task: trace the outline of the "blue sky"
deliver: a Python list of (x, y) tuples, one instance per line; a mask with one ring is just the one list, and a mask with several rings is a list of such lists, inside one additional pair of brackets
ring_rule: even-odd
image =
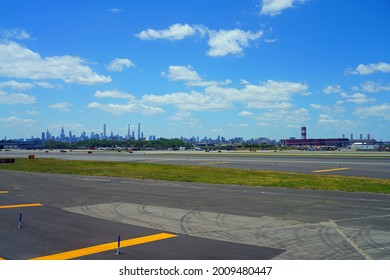
[(300, 126), (306, 126), (310, 138), (338, 137), (371, 133), (371, 138), (390, 140), (390, 2), (386, 0), (320, 0), (162, 1), (153, 0), (131, 1), (118, 0), (112, 1), (20, 1), (2, 0), (0, 7), (0, 139), (39, 137), (47, 128), (54, 135), (59, 135), (61, 127), (77, 135), (86, 132), (102, 133), (104, 122), (116, 134), (125, 135), (129, 123), (134, 130), (139, 122), (146, 137), (153, 135), (160, 137), (242, 137), (246, 139), (261, 137), (276, 139), (300, 136)]

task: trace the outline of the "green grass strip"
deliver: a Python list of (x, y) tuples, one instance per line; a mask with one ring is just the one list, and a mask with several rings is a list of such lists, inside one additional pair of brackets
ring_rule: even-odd
[(191, 166), (160, 164), (112, 162), (100, 161), (76, 161), (53, 159), (16, 159), (16, 163), (0, 165), (0, 170), (16, 170), (21, 171), (96, 176), (104, 176), (143, 179), (146, 179), (206, 183), (246, 185), (250, 186), (279, 187), (291, 188), (357, 192), (390, 193), (390, 180), (358, 177), (326, 175), (293, 173), (289, 172), (264, 171), (258, 170), (246, 170), (198, 166)]

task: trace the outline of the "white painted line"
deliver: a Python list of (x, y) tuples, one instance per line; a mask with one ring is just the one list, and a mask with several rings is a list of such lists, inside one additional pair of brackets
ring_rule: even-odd
[(347, 242), (359, 253), (367, 260), (372, 260), (372, 258), (352, 240), (347, 236), (343, 233), (343, 232), (333, 220), (329, 220), (328, 224), (336, 230), (343, 238), (346, 242)]

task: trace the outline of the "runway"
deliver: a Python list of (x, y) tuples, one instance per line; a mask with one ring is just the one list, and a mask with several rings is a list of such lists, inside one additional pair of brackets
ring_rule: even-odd
[[(337, 192), (205, 184), (99, 177), (29, 173), (0, 170), (0, 197), (0, 259), (15, 259), (19, 260), (60, 256), (69, 259), (94, 259), (115, 260), (138, 259), (186, 259), (203, 260), (226, 259), (265, 259), (298, 260), (313, 259), (350, 260), (365, 259), (390, 260), (390, 195), (378, 194)], [(122, 238), (124, 246), (120, 254), (116, 254), (115, 245), (118, 235)], [(18, 227), (19, 213), (23, 214), (22, 227)]]
[(390, 179), (390, 152), (342, 152), (338, 151), (322, 152), (286, 151), (288, 152), (273, 151), (249, 153), (251, 152), (230, 152), (224, 151), (220, 152), (216, 151), (207, 153), (199, 151), (190, 152), (184, 151), (171, 152), (159, 151), (137, 151), (133, 153), (110, 151), (73, 151), (61, 152), (57, 150), (51, 151), (32, 151), (13, 150), (0, 152), (0, 157), (27, 158), (30, 153), (39, 158), (57, 158), (67, 160), (89, 160), (110, 161), (139, 162), (157, 164), (192, 165), (241, 169), (268, 170), (287, 172), (295, 172), (311, 174), (357, 176), (361, 177), (382, 178)]

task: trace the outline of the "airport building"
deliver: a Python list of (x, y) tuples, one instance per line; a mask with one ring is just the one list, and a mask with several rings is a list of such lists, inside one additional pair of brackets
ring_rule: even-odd
[(0, 141), (0, 150), (5, 149), (41, 149), (43, 146), (43, 142), (41, 139), (37, 138), (32, 138), (30, 139), (11, 140), (5, 141)]
[(306, 127), (302, 127), (301, 130), (301, 139), (289, 138), (291, 139), (284, 139), (280, 140), (281, 145), (288, 146), (293, 146), (302, 148), (303, 147), (315, 147), (322, 148), (320, 147), (338, 148), (347, 147), (351, 144), (350, 139), (343, 137), (345, 138), (321, 138), (313, 139), (307, 138), (307, 132)]

